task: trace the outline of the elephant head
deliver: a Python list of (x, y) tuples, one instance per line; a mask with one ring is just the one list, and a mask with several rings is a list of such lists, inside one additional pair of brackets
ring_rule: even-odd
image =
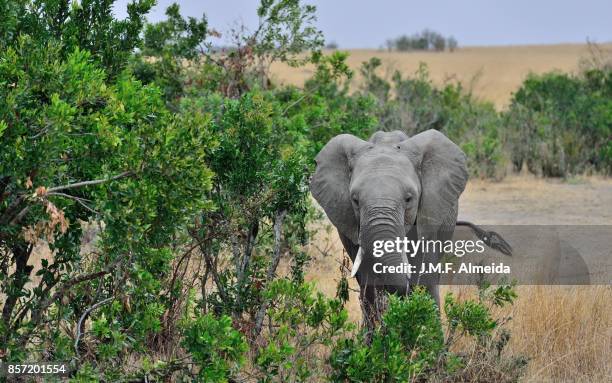
[(384, 266), (398, 266), (409, 261), (405, 253), (386, 253), (381, 259), (373, 256), (373, 245), (375, 241), (395, 241), (397, 237), (404, 238), (410, 233), (417, 238), (444, 240), (452, 235), (457, 217), (458, 198), (464, 189), (468, 178), (465, 156), (461, 149), (437, 130), (429, 130), (411, 137), (399, 131), (391, 132), (377, 132), (367, 142), (347, 133), (332, 138), (316, 157), (317, 169), (311, 180), (311, 192), (341, 235), (360, 248), (353, 260), (353, 274), (375, 280), (384, 285), (390, 290), (407, 293), (409, 278), (404, 274), (387, 274), (383, 277), (370, 274), (375, 263), (380, 263)]

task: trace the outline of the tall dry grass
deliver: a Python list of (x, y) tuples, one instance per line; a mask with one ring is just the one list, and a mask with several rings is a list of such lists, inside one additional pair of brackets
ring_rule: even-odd
[(515, 337), (509, 346), (511, 351), (532, 357), (526, 380), (536, 382), (546, 381), (557, 382), (612, 382), (612, 288), (608, 286), (532, 286), (519, 289), (520, 298), (514, 308), (511, 329)]
[[(511, 331), (511, 338), (506, 351), (514, 355), (522, 355), (530, 358), (524, 381), (529, 382), (612, 382), (612, 311), (610, 305), (612, 301), (612, 288), (608, 286), (518, 286), (518, 299), (512, 307), (499, 309), (496, 314), (503, 316), (508, 315), (512, 318), (505, 327)], [(474, 287), (460, 286), (444, 287), (442, 293), (451, 292), (460, 298), (474, 298), (476, 291)]]

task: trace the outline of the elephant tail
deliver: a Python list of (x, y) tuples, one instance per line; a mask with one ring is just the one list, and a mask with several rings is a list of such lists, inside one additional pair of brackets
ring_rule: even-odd
[(506, 241), (505, 241), (501, 235), (493, 231), (487, 231), (476, 225), (470, 222), (464, 221), (457, 221), (456, 224), (458, 226), (466, 226), (470, 228), (480, 240), (482, 240), (485, 244), (491, 248), (496, 250), (506, 255), (511, 256), (512, 254), (512, 246)]

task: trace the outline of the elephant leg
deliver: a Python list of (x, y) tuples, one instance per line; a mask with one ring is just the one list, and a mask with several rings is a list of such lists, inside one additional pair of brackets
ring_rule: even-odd
[[(434, 300), (439, 310), (440, 308), (440, 300), (439, 287), (441, 276), (439, 273), (428, 273), (426, 274), (413, 274), (411, 277), (411, 287), (422, 286), (427, 291)], [(435, 264), (439, 263), (442, 258), (441, 255), (435, 254), (427, 256), (427, 258), (422, 254), (418, 254), (413, 260), (414, 264), (420, 269), (422, 266), (430, 263)]]
[[(358, 272), (356, 276), (357, 281), (360, 288), (360, 293), (359, 297), (362, 314), (363, 325), (368, 329), (368, 333), (372, 333), (377, 323), (379, 323), (383, 312), (384, 312), (384, 303), (385, 291), (384, 286), (378, 286), (367, 281), (368, 276), (361, 272)], [(340, 233), (338, 233), (342, 243), (347, 253), (354, 263), (359, 247), (358, 245), (354, 244), (345, 236)]]
[(387, 308), (387, 290), (382, 286), (369, 285), (366, 281), (360, 284), (360, 304), (362, 312), (362, 324), (366, 331), (365, 342), (369, 343), (376, 327), (381, 323), (383, 315)]

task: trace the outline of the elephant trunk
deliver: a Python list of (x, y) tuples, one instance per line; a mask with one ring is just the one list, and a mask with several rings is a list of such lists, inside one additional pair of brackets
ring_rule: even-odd
[[(403, 220), (404, 215), (399, 208), (381, 207), (374, 207), (361, 212), (360, 243), (361, 247), (354, 263), (353, 272), (357, 273), (357, 268), (361, 268), (363, 274), (370, 274), (368, 280), (384, 286), (386, 290), (403, 294), (408, 293), (408, 275), (400, 272), (388, 272), (390, 266), (394, 266), (397, 271), (407, 260), (406, 255), (396, 249), (387, 253), (384, 248), (378, 247), (382, 243), (392, 242), (396, 243), (397, 238), (403, 239), (406, 234)], [(385, 252), (381, 257), (374, 257), (375, 243), (379, 244), (376, 248)]]

